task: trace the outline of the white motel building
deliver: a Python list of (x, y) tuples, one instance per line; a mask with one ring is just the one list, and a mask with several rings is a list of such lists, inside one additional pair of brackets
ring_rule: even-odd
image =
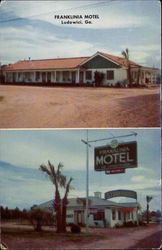
[[(15, 84), (22, 84), (57, 85), (61, 84), (70, 85), (82, 85), (84, 86), (93, 84), (95, 80), (95, 72), (97, 71), (103, 73), (104, 77), (102, 85), (107, 86), (114, 86), (117, 84), (122, 84), (126, 81), (128, 72), (127, 71), (128, 66), (126, 61), (124, 58), (116, 56), (101, 52), (97, 52), (93, 55), (88, 57), (62, 58), (51, 59), (35, 60), (24, 60), (11, 64), (1, 67), (1, 71), (4, 79), (3, 81), (8, 84), (10, 83)], [(133, 84), (146, 85), (157, 83), (157, 80), (159, 72), (157, 68), (145, 67), (136, 63), (132, 61), (129, 61), (131, 68), (131, 78)]]
[[(108, 227), (112, 228), (116, 225), (123, 225), (125, 221), (126, 222), (130, 222), (130, 221), (134, 223), (136, 222), (138, 226), (138, 220), (139, 204), (137, 201), (133, 202), (125, 203), (119, 203), (115, 202), (105, 199), (101, 198), (101, 192), (95, 192), (94, 196), (89, 197), (88, 223), (90, 227)], [(72, 223), (79, 224), (85, 224), (86, 222), (86, 198), (72, 198), (68, 199), (67, 209), (66, 222), (68, 224)], [(36, 207), (45, 210), (51, 210), (53, 202), (53, 200), (46, 202), (39, 205)]]

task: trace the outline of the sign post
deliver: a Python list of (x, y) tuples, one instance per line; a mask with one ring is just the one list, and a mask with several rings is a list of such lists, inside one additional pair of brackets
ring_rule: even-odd
[(88, 141), (88, 129), (87, 131), (87, 136), (86, 141), (82, 139), (81, 141), (86, 145), (86, 233), (88, 233), (88, 210), (89, 206), (88, 202), (89, 190), (89, 149), (90, 145)]
[(87, 132), (87, 137), (86, 152), (87, 156), (86, 159), (87, 157), (86, 164), (86, 174), (87, 172), (86, 177), (86, 233), (88, 233), (88, 204), (89, 188), (89, 154), (88, 145), (89, 147), (88, 142), (88, 129)]

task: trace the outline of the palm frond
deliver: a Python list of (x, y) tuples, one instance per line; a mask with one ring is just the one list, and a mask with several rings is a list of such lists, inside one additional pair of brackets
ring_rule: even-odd
[(66, 176), (62, 175), (59, 176), (59, 181), (60, 187), (65, 187), (66, 183)]
[(49, 160), (48, 163), (50, 169), (51, 173), (51, 175), (54, 177), (52, 178), (56, 178), (56, 174), (54, 165), (51, 164)]
[(46, 165), (42, 164), (40, 165), (40, 169), (43, 173), (44, 172), (49, 176), (52, 174), (50, 172)]
[(60, 162), (58, 165), (58, 166), (56, 174), (58, 178), (59, 178), (59, 177), (61, 173), (61, 169), (65, 166)]
[[(40, 167), (40, 170), (46, 173), (48, 176), (50, 180), (54, 185), (55, 183), (53, 173), (52, 174), (51, 168), (46, 167), (48, 166), (42, 164)], [(51, 162), (48, 161), (48, 165), (51, 165), (49, 163)]]
[(126, 53), (127, 52), (123, 51), (120, 53), (125, 57), (126, 57)]
[(127, 47), (125, 51), (123, 50), (121, 53), (126, 60), (128, 61), (129, 59), (129, 51)]
[(68, 191), (69, 193), (70, 187), (70, 185), (73, 179), (71, 176), (66, 186), (67, 193)]

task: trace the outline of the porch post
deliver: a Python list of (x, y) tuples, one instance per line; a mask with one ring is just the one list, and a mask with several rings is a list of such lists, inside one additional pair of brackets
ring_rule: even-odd
[(144, 76), (144, 80), (143, 78), (144, 81), (144, 85), (146, 83), (145, 80), (145, 69), (143, 72)]
[(76, 72), (77, 73), (76, 76), (76, 83), (79, 83), (80, 81), (79, 77), (80, 78), (79, 76), (80, 70), (79, 68)]

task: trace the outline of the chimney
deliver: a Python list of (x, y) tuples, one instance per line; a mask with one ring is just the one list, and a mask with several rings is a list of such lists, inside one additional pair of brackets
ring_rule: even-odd
[(100, 198), (101, 200), (102, 194), (102, 193), (98, 191), (96, 192), (94, 192), (94, 196), (97, 198)]

